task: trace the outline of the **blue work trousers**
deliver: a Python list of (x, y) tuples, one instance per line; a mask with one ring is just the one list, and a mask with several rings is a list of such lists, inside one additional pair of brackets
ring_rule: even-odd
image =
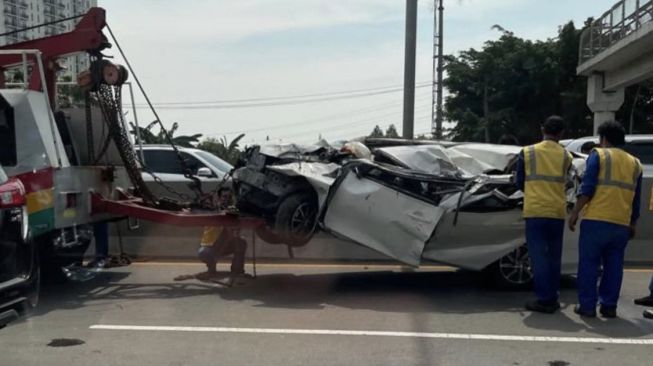
[[(579, 260), (577, 278), (578, 298), (582, 311), (594, 312), (598, 301), (604, 306), (616, 308), (623, 278), (623, 271), (624, 253), (630, 235), (628, 226), (593, 220), (583, 220), (580, 225), (579, 254)], [(597, 293), (597, 282), (601, 265), (603, 267), (603, 271)]]
[(561, 262), (563, 235), (565, 222), (563, 219), (541, 218), (526, 218), (526, 239), (533, 272), (534, 288), (538, 302), (548, 304), (558, 302), (561, 270)]
[(93, 225), (93, 231), (95, 242), (95, 246), (96, 258), (104, 259), (104, 258), (108, 257), (109, 247), (109, 241), (108, 222), (98, 222)]

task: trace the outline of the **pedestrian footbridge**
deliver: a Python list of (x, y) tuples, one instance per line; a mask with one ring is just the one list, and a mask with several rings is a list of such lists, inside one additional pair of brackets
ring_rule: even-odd
[(629, 86), (653, 77), (653, 0), (621, 0), (592, 23), (581, 35), (579, 61), (577, 73), (588, 77), (588, 92), (587, 99), (588, 105), (594, 114), (594, 133), (602, 122), (614, 119), (615, 112), (620, 108), (624, 101), (624, 89)]

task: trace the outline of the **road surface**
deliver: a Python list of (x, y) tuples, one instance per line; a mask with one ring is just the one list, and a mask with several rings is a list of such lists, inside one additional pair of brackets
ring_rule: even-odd
[(192, 280), (177, 282), (174, 277), (200, 271), (202, 266), (192, 263), (137, 263), (127, 267), (106, 270), (88, 282), (44, 287), (40, 306), (31, 316), (0, 330), (1, 365), (236, 365), (621, 365), (649, 365), (653, 343), (653, 322), (641, 318), (642, 308), (632, 305), (632, 299), (645, 293), (651, 271), (631, 270), (626, 272), (618, 319), (579, 319), (572, 310), (576, 295), (572, 280), (568, 280), (562, 294), (563, 310), (555, 315), (534, 314), (523, 310), (523, 303), (531, 298), (530, 292), (504, 291), (487, 287), (477, 274), (454, 271), (444, 267), (431, 267), (419, 271), (397, 266), (259, 264), (257, 279), (239, 281), (232, 287)]

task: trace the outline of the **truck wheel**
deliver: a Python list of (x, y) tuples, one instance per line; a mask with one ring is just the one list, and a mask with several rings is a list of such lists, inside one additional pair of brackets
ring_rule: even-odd
[(277, 210), (275, 225), (275, 230), (281, 237), (286, 244), (292, 246), (302, 246), (308, 243), (314, 234), (318, 212), (316, 198), (311, 192), (299, 192), (291, 195), (285, 198), (279, 206)]
[(522, 245), (507, 254), (491, 265), (486, 270), (493, 280), (494, 284), (501, 288), (510, 289), (524, 289), (528, 288), (532, 285), (533, 275), (528, 250), (526, 245)]

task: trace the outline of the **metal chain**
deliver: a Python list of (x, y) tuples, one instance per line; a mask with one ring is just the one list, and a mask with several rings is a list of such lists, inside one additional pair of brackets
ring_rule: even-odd
[(124, 61), (131, 75), (134, 79), (136, 83), (157, 121), (165, 138), (177, 156), (184, 172), (184, 176), (189, 179), (194, 180), (199, 186), (193, 186), (192, 188), (196, 196), (195, 202), (198, 203), (202, 201), (202, 196), (201, 181), (196, 177), (192, 173), (182, 156), (178, 148), (174, 142), (171, 135), (164, 126), (148, 96), (132, 66), (122, 49), (117, 39), (113, 33), (109, 24), (105, 25), (112, 39)]
[(115, 97), (120, 95), (119, 86), (114, 90), (109, 86), (101, 84), (96, 92), (100, 103), (106, 110), (105, 121), (109, 128), (109, 133), (115, 144), (132, 183), (141, 195), (146, 203), (156, 204), (157, 200), (146, 185), (142, 177), (137, 161), (136, 154), (123, 126), (120, 121), (119, 113), (121, 101)]

